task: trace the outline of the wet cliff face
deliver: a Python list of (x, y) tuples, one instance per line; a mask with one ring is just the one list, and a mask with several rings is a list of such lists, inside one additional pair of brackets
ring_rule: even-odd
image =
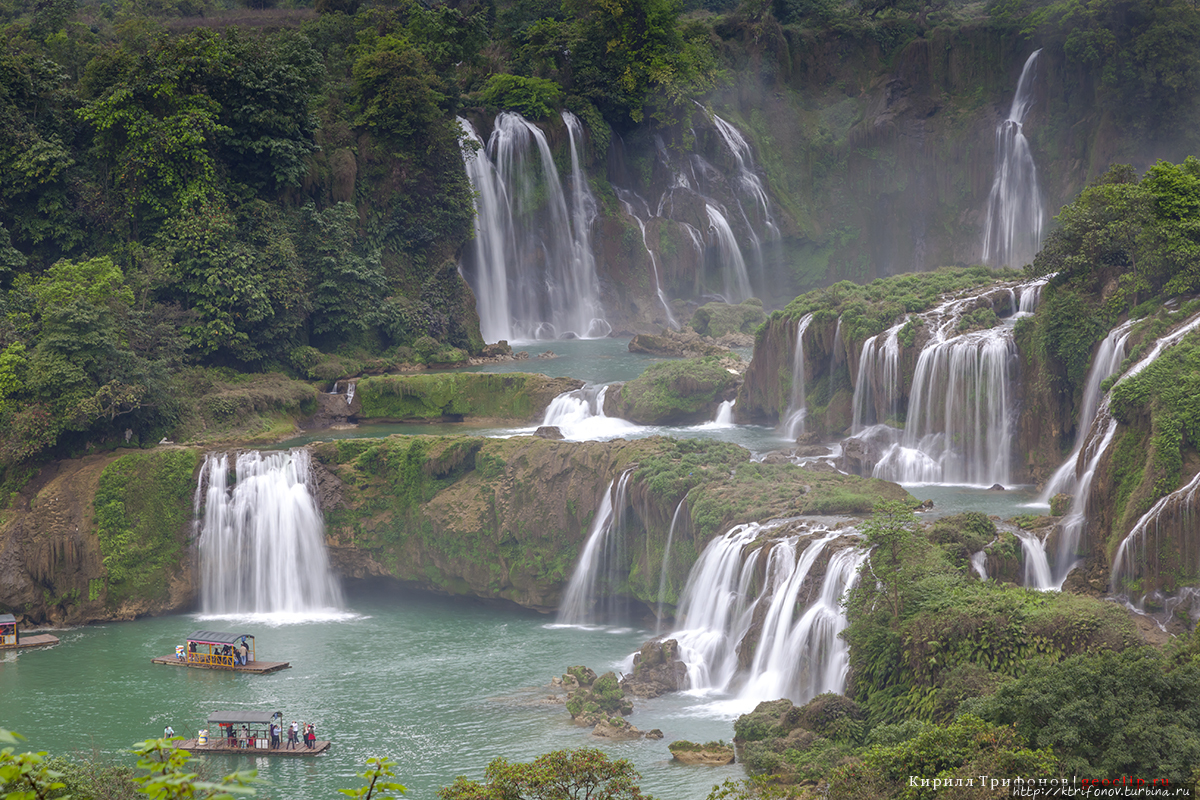
[[(126, 457), (115, 453), (54, 462), (43, 468), (3, 514), (0, 530), (0, 606), (24, 619), (26, 624), (73, 625), (99, 620), (118, 620), (191, 608), (195, 596), (193, 550), (187, 546), (190, 530), (190, 491), (165, 492), (176, 513), (156, 516), (149, 535), (139, 528), (126, 544), (127, 551), (142, 552), (143, 547), (166, 544), (173, 554), (168, 568), (150, 582), (136, 582), (136, 588), (111, 584), (95, 503), (105, 471)], [(112, 509), (104, 509), (106, 526), (117, 529), (130, 520), (113, 520)], [(157, 494), (158, 485), (142, 487), (147, 494)], [(186, 481), (195, 487), (190, 469)]]

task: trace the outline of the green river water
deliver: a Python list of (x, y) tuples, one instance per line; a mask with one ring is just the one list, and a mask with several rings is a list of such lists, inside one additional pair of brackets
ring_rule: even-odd
[[(508, 606), (383, 590), (349, 597), (344, 618), (297, 620), (204, 619), (191, 615), (100, 625), (59, 632), (59, 647), (0, 655), (0, 726), (25, 734), (28, 746), (61, 754), (93, 752), (133, 761), (126, 751), (133, 742), (160, 735), (168, 723), (181, 735), (194, 737), (210, 711), (233, 708), (284, 712), (285, 719), (316, 723), (318, 736), (335, 742), (329, 753), (315, 758), (212, 757), (214, 771), (255, 768), (266, 781), (258, 795), (266, 799), (335, 798), (339, 789), (358, 785), (356, 774), (368, 756), (392, 756), (412, 798), (429, 798), (459, 775), (480, 779), (491, 759), (525, 760), (562, 747), (599, 746), (612, 756), (630, 759), (642, 774), (642, 788), (663, 800), (703, 799), (715, 783), (745, 776), (741, 767), (685, 767), (672, 762), (667, 743), (680, 738), (701, 742), (732, 738), (732, 719), (753, 707), (724, 698), (682, 693), (652, 700), (636, 700), (632, 723), (643, 730), (662, 729), (665, 739), (603, 744), (572, 724), (563, 706), (548, 701), (550, 678), (579, 663), (601, 671), (615, 668), (655, 632), (642, 629), (584, 629), (555, 626), (550, 618)], [(253, 631), (261, 660), (289, 660), (293, 668), (266, 676), (238, 675), (150, 664), (151, 657), (169, 655), (192, 629)], [(549, 342), (559, 359), (503, 363), (495, 371), (539, 371), (597, 382), (632, 379), (656, 359), (627, 353), (624, 340)], [(934, 497), (935, 515), (973, 508), (1008, 517), (1032, 498), (1029, 492), (994, 492), (930, 485), (911, 489), (918, 498)], [(773, 429), (752, 426), (644, 428), (631, 434), (713, 437), (737, 442), (758, 453), (788, 445)], [(318, 439), (400, 433), (465, 433), (506, 436), (520, 431), (459, 425), (391, 425), (322, 432), (285, 443), (290, 447)]]

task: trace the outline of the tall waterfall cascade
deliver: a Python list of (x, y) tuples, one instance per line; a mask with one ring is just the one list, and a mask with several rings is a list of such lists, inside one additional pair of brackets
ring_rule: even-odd
[[(1060, 589), (1068, 574), (1080, 564), (1078, 551), (1087, 522), (1087, 509), (1097, 469), (1116, 436), (1118, 424), (1108, 408), (1113, 388), (1143, 371), (1165, 351), (1177, 343), (1186, 335), (1200, 326), (1200, 313), (1157, 340), (1152, 348), (1122, 375), (1101, 401), (1086, 440), (1076, 462), (1075, 495), (1069, 511), (1060, 525), (1059, 543), (1053, 567), (1055, 587)], [(1118, 565), (1114, 562), (1113, 577), (1118, 575)], [(1134, 531), (1144, 527), (1140, 520)], [(1124, 541), (1119, 549), (1128, 550)], [(1125, 537), (1127, 542), (1133, 536), (1132, 532)], [(1172, 507), (1168, 504), (1162, 508)]]
[(995, 174), (988, 201), (982, 248), (982, 259), (986, 264), (1017, 266), (1029, 263), (1040, 248), (1044, 215), (1036, 168), (1028, 140), (1024, 134), (1024, 122), (1034, 102), (1034, 82), (1040, 49), (1033, 52), (1025, 62), (1008, 115), (996, 128)]
[[(966, 293), (946, 300), (928, 312), (917, 315), (929, 337), (917, 356), (906, 412), (901, 411), (902, 396), (899, 333), (910, 322), (902, 321), (883, 333), (866, 339), (862, 347), (853, 399), (853, 437), (869, 444), (869, 449), (880, 452), (871, 472), (874, 477), (905, 483), (930, 483), (986, 486), (1010, 483), (1016, 414), (1014, 381), (1018, 358), (1011, 325), (1002, 324), (988, 329), (959, 333), (960, 320), (981, 301), (979, 296)], [(1013, 295), (1023, 300), (1033, 287), (1032, 283), (1012, 288)]]
[(625, 618), (628, 614), (628, 604), (621, 590), (623, 575), (628, 573), (628, 558), (625, 543), (625, 518), (628, 505), (628, 488), (633, 470), (628, 469), (610, 483), (592, 522), (585, 545), (575, 570), (562, 597), (558, 618), (558, 623), (566, 625), (585, 625), (608, 620)]
[[(668, 326), (674, 330), (679, 330), (680, 326), (673, 314), (662, 285), (657, 255), (648, 243), (646, 232), (646, 220), (650, 215), (648, 206), (642, 198), (632, 191), (618, 188), (616, 193), (626, 213), (636, 221), (640, 232), (643, 245), (647, 253), (651, 266), (655, 282), (656, 295), (663, 308)], [(642, 208), (642, 213), (638, 213), (635, 203)]]
[[(1144, 610), (1147, 593), (1143, 591), (1141, 595), (1130, 599), (1131, 587), (1143, 568), (1158, 559), (1160, 541), (1168, 538), (1186, 541), (1186, 534), (1195, 531), (1200, 523), (1200, 473), (1197, 473), (1187, 484), (1160, 499), (1141, 517), (1120, 544), (1114, 557), (1110, 575), (1110, 590), (1114, 595), (1126, 597), (1139, 610)], [(1200, 554), (1187, 552), (1191, 564), (1195, 564)]]
[(807, 414), (805, 379), (804, 335), (812, 321), (814, 315), (810, 313), (803, 316), (797, 323), (793, 353), (791, 398), (781, 427), (787, 438), (794, 440), (805, 432), (805, 421)]
[(498, 115), (486, 147), (470, 122), (459, 117), (459, 123), (472, 146), (463, 148), (465, 168), (476, 194), (475, 242), (460, 265), (477, 298), (482, 334), (486, 341), (550, 339), (571, 336), (594, 339), (612, 333), (602, 307), (591, 242), (591, 226), (598, 211), (578, 155), (582, 145), (582, 125), (574, 115), (564, 111), (563, 119), (569, 133), (571, 158), (569, 201), (544, 132), (519, 114), (505, 111)]
[(706, 207), (710, 229), (717, 243), (721, 257), (722, 271), (723, 301), (732, 304), (739, 304), (753, 295), (746, 264), (737, 240), (729, 223), (720, 209), (709, 203)]
[(339, 610), (343, 604), (339, 583), (331, 571), (325, 546), (323, 519), (310, 485), (310, 456), (304, 449), (283, 453), (242, 452), (237, 455), (231, 476), (229, 454), (209, 454), (202, 469), (196, 495), (196, 514), (200, 518), (199, 547), (201, 577), (201, 605), (203, 613), (217, 615), (252, 614), (310, 615)]
[(1134, 321), (1130, 319), (1111, 330), (1100, 344), (1089, 368), (1077, 421), (1075, 444), (1071, 454), (1056, 471), (1048, 482), (1039, 499), (1040, 503), (1048, 503), (1058, 493), (1073, 493), (1075, 489), (1076, 465), (1097, 414), (1101, 398), (1101, 387), (1104, 381), (1118, 371), (1126, 356), (1126, 346)]
[[(687, 665), (690, 688), (732, 694), (747, 702), (788, 697), (800, 705), (822, 692), (843, 692), (848, 671), (848, 649), (838, 635), (848, 625), (840, 601), (854, 584), (867, 553), (857, 546), (845, 546), (845, 538), (854, 532), (829, 530), (819, 527), (795, 531), (786, 520), (737, 526), (708, 544), (693, 567), (682, 594), (677, 615), (682, 627), (668, 635), (679, 642), (681, 655)], [(739, 668), (739, 648), (751, 633), (757, 620), (761, 623), (749, 670)], [(810, 578), (823, 562), (825, 572), (819, 581)], [(762, 546), (754, 546), (759, 537), (765, 537)]]

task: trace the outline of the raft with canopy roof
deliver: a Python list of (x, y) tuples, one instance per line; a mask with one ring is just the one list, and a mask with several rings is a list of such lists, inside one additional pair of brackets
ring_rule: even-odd
[(290, 662), (259, 661), (256, 655), (254, 635), (246, 632), (226, 632), (199, 630), (190, 634), (182, 645), (177, 645), (175, 655), (152, 658), (152, 663), (258, 674), (264, 674), (290, 668)]

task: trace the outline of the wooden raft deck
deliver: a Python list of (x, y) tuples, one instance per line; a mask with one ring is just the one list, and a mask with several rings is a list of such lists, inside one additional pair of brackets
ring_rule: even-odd
[(330, 741), (316, 740), (312, 749), (305, 747), (301, 744), (292, 749), (287, 748), (286, 742), (279, 748), (275, 749), (267, 748), (240, 748), (236, 746), (229, 746), (224, 738), (219, 738), (215, 740), (210, 738), (209, 743), (203, 746), (198, 745), (197, 739), (193, 738), (180, 743), (179, 747), (195, 754), (207, 754), (240, 755), (253, 757), (264, 756), (315, 756), (328, 750), (331, 745)]
[(256, 674), (266, 674), (290, 668), (290, 662), (250, 661), (246, 666), (227, 667), (181, 660), (173, 655), (168, 656), (152, 658), (151, 663), (205, 669), (215, 669), (232, 672), (242, 672)]
[(0, 645), (0, 650), (7, 650), (28, 648), (55, 645), (60, 641), (58, 637), (48, 634), (35, 634), (31, 635), (22, 635), (19, 644), (5, 645)]

